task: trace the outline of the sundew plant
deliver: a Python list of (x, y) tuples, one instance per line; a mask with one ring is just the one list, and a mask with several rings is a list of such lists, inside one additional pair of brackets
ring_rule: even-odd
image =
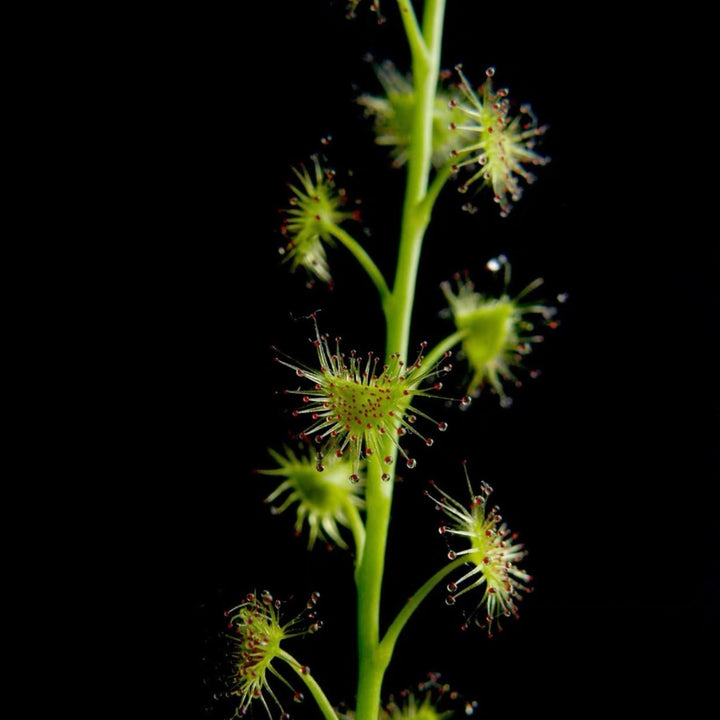
[[(279, 272), (304, 274), (308, 288), (334, 284), (333, 259), (341, 252), (356, 261), (357, 272), (367, 274), (384, 321), (372, 348), (352, 349), (352, 328), (326, 328), (322, 308), (297, 321), (306, 323), (311, 346), (291, 348), (278, 336), (271, 353), (290, 424), (267, 450), (267, 463), (257, 471), (269, 485), (267, 501), (273, 512), (293, 516), (292, 528), (311, 550), (318, 542), (336, 546), (353, 567), (356, 605), (346, 622), (357, 630), (356, 689), (354, 697), (337, 697), (332, 687), (321, 687), (310, 668), (323, 660), (300, 657), (312, 649), (312, 641), (297, 645), (296, 639), (323, 632), (316, 593), (302, 602), (275, 597), (272, 589), (249, 586), (234, 608), (227, 608), (225, 685), (231, 719), (246, 716), (290, 719), (296, 702), (317, 705), (312, 715), (329, 720), (437, 720), (474, 713), (474, 705), (431, 674), (411, 693), (384, 686), (398, 640), (417, 610), (434, 592), (459, 615), (458, 626), (478, 633), (477, 643), (488, 643), (506, 621), (517, 617), (521, 600), (533, 587), (524, 545), (493, 502), (491, 485), (476, 478), (464, 458), (446, 458), (447, 476), (436, 482), (422, 477), (421, 454), (430, 452), (438, 433), (448, 431), (448, 406), (464, 410), (461, 422), (470, 423), (489, 401), (511, 410), (512, 396), (527, 370), (526, 357), (556, 323), (554, 302), (541, 297), (541, 279), (515, 289), (511, 275), (510, 253), (483, 258), (484, 268), (467, 267), (462, 242), (447, 241), (447, 252), (457, 252), (457, 273), (437, 279), (438, 313), (444, 313), (447, 335), (427, 341), (420, 320), (413, 321), (423, 244), (440, 193), (455, 193), (458, 211), (470, 209), (479, 225), (492, 212), (506, 218), (550, 159), (542, 153), (543, 126), (528, 103), (514, 101), (502, 83), (502, 68), (487, 68), (476, 78), (464, 66), (440, 67), (445, 0), (366, 2), (356, 0), (345, 7), (348, 22), (361, 12), (377, 13), (378, 25), (397, 23), (407, 37), (402, 57), (374, 59), (377, 85), (358, 92), (356, 101), (379, 146), (384, 147), (404, 194), (401, 206), (385, 208), (385, 213), (397, 213), (399, 231), (392, 276), (387, 276), (368, 251), (357, 205), (339, 181), (321, 146), (303, 163), (288, 169), (288, 200), (282, 211)], [(387, 559), (389, 528), (404, 508), (392, 506), (398, 476), (423, 485), (428, 504), (439, 510), (441, 542), (448, 543), (447, 562), (429, 571), (425, 583), (407, 589), (405, 603), (388, 623), (383, 584), (389, 570)], [(388, 202), (385, 197), (364, 197), (364, 204)], [(484, 238), (481, 227), (473, 247)]]

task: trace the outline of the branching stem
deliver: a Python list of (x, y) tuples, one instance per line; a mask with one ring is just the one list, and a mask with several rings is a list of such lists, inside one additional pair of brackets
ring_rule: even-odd
[(324, 229), (346, 247), (353, 255), (366, 272), (377, 288), (380, 296), (381, 302), (384, 304), (390, 293), (386, 280), (379, 269), (366, 251), (349, 233), (339, 226), (333, 223), (325, 222)]
[(307, 667), (301, 665), (292, 655), (281, 649), (277, 650), (277, 656), (286, 662), (296, 673), (304, 683), (316, 702), (325, 720), (337, 720), (337, 714), (329, 700), (318, 683), (312, 675)]
[(396, 642), (402, 630), (411, 616), (431, 591), (451, 572), (465, 563), (466, 559), (461, 557), (454, 560), (439, 570), (414, 593), (407, 601), (386, 632), (380, 644), (384, 653), (392, 654)]

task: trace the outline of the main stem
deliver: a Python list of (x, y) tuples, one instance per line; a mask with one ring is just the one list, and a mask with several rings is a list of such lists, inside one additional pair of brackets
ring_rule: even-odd
[[(396, 272), (392, 292), (384, 297), (383, 306), (386, 322), (386, 353), (396, 352), (407, 359), (418, 268), (423, 240), (430, 218), (431, 203), (427, 202), (429, 173), (431, 168), (433, 112), (439, 72), (441, 42), (446, 0), (427, 0), (423, 13), (422, 35), (420, 36), (411, 3), (406, 0), (397, 0), (406, 29), (411, 50), (415, 100), (413, 131), (408, 155), (407, 178)], [(377, 720), (381, 700), (382, 682), (393, 652), (380, 644), (380, 619), (382, 588), (388, 530), (392, 505), (393, 483), (398, 456), (396, 444), (388, 437), (382, 455), (391, 459), (385, 468), (381, 457), (369, 464), (366, 491), (366, 540), (362, 559), (357, 571), (358, 603), (358, 639), (359, 669), (356, 720)], [(391, 481), (382, 480), (382, 472), (390, 473)]]

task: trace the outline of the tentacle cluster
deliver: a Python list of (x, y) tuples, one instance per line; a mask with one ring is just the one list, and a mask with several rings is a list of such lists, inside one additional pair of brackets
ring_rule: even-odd
[(493, 188), (495, 202), (499, 203), (501, 215), (506, 216), (522, 195), (521, 179), (528, 184), (535, 182), (535, 176), (525, 166), (541, 166), (549, 162), (549, 158), (538, 154), (535, 149), (538, 138), (546, 132), (547, 126), (540, 126), (530, 106), (526, 104), (520, 106), (518, 115), (512, 116), (508, 90), (503, 88), (494, 91), (492, 81), (496, 69), (492, 68), (487, 69), (485, 83), (475, 92), (459, 66), (455, 67), (460, 79), (458, 87), (462, 97), (451, 101), (451, 108), (458, 109), (465, 115), (465, 122), (452, 124), (453, 129), (458, 132), (475, 134), (475, 139), (460, 149), (453, 150), (452, 155), (457, 159), (452, 169), (470, 168), (472, 175), (459, 186), (460, 192), (466, 192), (470, 185), (478, 181)]
[[(292, 658), (282, 653), (281, 645), (288, 639), (317, 632), (322, 626), (322, 621), (317, 620), (315, 607), (319, 599), (319, 593), (312, 593), (302, 613), (286, 622), (282, 622), (280, 611), (282, 604), (266, 590), (259, 594), (249, 593), (241, 603), (225, 613), (227, 618), (230, 671), (226, 679), (230, 695), (238, 700), (232, 718), (243, 718), (254, 701), (258, 702), (272, 718), (268, 698), (280, 712), (282, 720), (289, 720), (289, 715), (284, 710), (281, 702), (269, 683), (269, 676), (273, 677), (290, 689), (296, 702), (302, 701), (303, 694), (293, 689), (289, 682), (276, 668), (277, 660), (281, 658), (285, 662), (291, 662)], [(307, 668), (297, 665), (297, 671), (308, 672)]]
[(466, 478), (471, 500), (468, 506), (460, 503), (433, 483), (432, 489), (426, 492), (427, 496), (436, 503), (436, 507), (449, 519), (438, 527), (441, 534), (462, 540), (465, 548), (449, 550), (448, 558), (453, 560), (459, 557), (466, 557), (469, 568), (459, 579), (448, 584), (447, 604), (453, 605), (459, 597), (476, 589), (484, 590), (481, 599), (463, 627), (467, 627), (471, 620), (488, 629), (488, 634), (492, 636), (494, 628), (502, 617), (517, 616), (519, 603), (523, 593), (530, 592), (531, 576), (518, 565), (527, 554), (523, 544), (516, 543), (518, 535), (511, 532), (501, 516), (497, 506), (489, 506), (488, 501), (492, 488), (486, 483), (482, 482), (478, 495), (473, 490), (464, 464)]
[[(518, 387), (521, 383), (515, 373), (516, 369), (523, 368), (526, 356), (530, 353), (534, 345), (543, 341), (544, 337), (540, 331), (542, 327), (554, 328), (558, 326), (556, 318), (557, 308), (537, 302), (527, 302), (524, 298), (543, 284), (542, 278), (536, 279), (515, 296), (509, 296), (508, 291), (511, 275), (511, 266), (504, 254), (488, 261), (487, 267), (493, 274), (503, 270), (503, 290), (498, 296), (477, 292), (467, 272), (456, 274), (453, 279), (456, 287), (455, 292), (449, 281), (443, 282), (440, 287), (448, 302), (449, 310), (457, 328), (462, 334), (462, 356), (467, 362), (472, 373), (467, 392), (476, 397), (486, 385), (499, 396), (501, 405), (506, 408), (513, 402), (505, 390), (505, 383), (512, 383)], [(558, 296), (558, 302), (564, 301), (564, 296)], [(531, 371), (530, 376), (538, 374)]]
[[(359, 480), (360, 460), (376, 458), (388, 466), (393, 462), (386, 450), (388, 437), (404, 457), (408, 468), (416, 467), (416, 459), (409, 456), (398, 441), (405, 435), (417, 436), (427, 446), (431, 446), (435, 440), (416, 429), (417, 418), (423, 418), (441, 432), (447, 429), (447, 423), (433, 419), (413, 403), (419, 397), (440, 397), (436, 394), (442, 387), (441, 377), (451, 370), (449, 351), (438, 365), (428, 367), (424, 362), (424, 342), (415, 361), (408, 365), (398, 354), (392, 354), (382, 366), (377, 356), (370, 352), (364, 359), (353, 350), (346, 356), (340, 349), (340, 339), (336, 338), (332, 349), (328, 336), (320, 334), (314, 314), (315, 337), (312, 341), (317, 354), (318, 367), (312, 368), (299, 364), (291, 359), (277, 356), (276, 361), (292, 369), (298, 377), (310, 383), (310, 388), (285, 391), (302, 398), (302, 406), (294, 411), (295, 417), (310, 416), (311, 422), (300, 435), (302, 439), (312, 439), (318, 446), (318, 469), (324, 469), (323, 459), (329, 452), (340, 458), (348, 451), (353, 461), (352, 480)], [(470, 403), (470, 397), (459, 400), (462, 405)], [(391, 475), (384, 473), (384, 479), (389, 480)]]
[(316, 279), (328, 284), (332, 282), (325, 246), (333, 246), (335, 241), (329, 229), (349, 219), (359, 219), (359, 212), (347, 209), (347, 195), (344, 189), (337, 187), (334, 171), (324, 166), (318, 155), (312, 155), (312, 171), (305, 164), (291, 168), (298, 182), (289, 184), (291, 195), (288, 208), (282, 210), (283, 218), (281, 231), (286, 241), (280, 249), (280, 253), (293, 271), (303, 267), (311, 278), (309, 285)]
[(314, 452), (301, 454), (286, 446), (284, 455), (271, 449), (270, 454), (277, 463), (279, 467), (257, 470), (261, 474), (284, 478), (266, 499), (267, 503), (280, 502), (272, 505), (274, 513), (282, 513), (296, 505), (296, 515), (295, 532), (299, 535), (307, 524), (308, 530), (308, 549), (312, 549), (318, 539), (334, 544), (344, 549), (348, 547), (340, 531), (340, 526), (350, 526), (349, 514), (353, 507), (361, 509), (365, 506), (362, 494), (364, 483), (347, 483), (348, 477), (353, 471), (352, 462), (347, 458), (330, 457), (325, 472), (318, 471)]

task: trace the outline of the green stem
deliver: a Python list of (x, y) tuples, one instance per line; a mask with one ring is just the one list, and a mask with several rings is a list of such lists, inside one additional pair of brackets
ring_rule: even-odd
[(349, 527), (353, 535), (355, 546), (355, 562), (356, 568), (361, 564), (364, 551), (365, 539), (365, 527), (359, 512), (356, 506), (348, 502), (345, 506), (345, 512), (349, 523)]
[[(428, 180), (431, 168), (433, 115), (439, 72), (441, 39), (446, 0), (427, 0), (424, 7), (422, 35), (409, 0), (398, 0), (398, 5), (411, 49), (415, 104), (411, 141), (408, 153), (407, 181), (403, 206), (397, 266), (392, 292), (384, 297), (383, 305), (386, 321), (386, 352), (407, 357), (420, 254), (432, 207), (428, 199)], [(387, 538), (391, 512), (394, 479), (398, 452), (391, 438), (386, 438), (382, 454), (392, 459), (387, 471), (392, 476), (390, 481), (383, 481), (383, 457), (369, 464), (366, 491), (366, 539), (362, 560), (357, 569), (356, 578), (358, 594), (358, 643), (359, 669), (356, 720), (376, 720), (380, 706), (383, 679), (392, 654), (392, 643), (380, 644), (380, 611)]]
[(333, 223), (325, 222), (322, 227), (347, 248), (353, 255), (366, 272), (377, 288), (383, 305), (390, 292), (386, 280), (379, 269), (366, 251), (349, 233), (339, 226)]
[(429, 593), (450, 573), (467, 562), (464, 556), (456, 559), (438, 571), (415, 592), (408, 600), (389, 627), (380, 644), (381, 650), (386, 654), (391, 655), (400, 634), (409, 619)]
[(427, 192), (424, 202), (424, 204), (430, 208), (433, 206), (440, 192), (452, 174), (451, 164), (446, 164), (438, 170)]
[(398, 0), (398, 6), (410, 49), (412, 57), (426, 57), (427, 51), (424, 41), (411, 0)]
[(320, 686), (306, 667), (302, 666), (294, 657), (282, 649), (277, 649), (277, 657), (288, 663), (304, 683), (312, 695), (326, 720), (337, 720), (338, 716), (335, 710)]
[[(388, 530), (392, 500), (392, 483), (381, 479), (383, 470), (379, 458), (375, 462), (369, 463), (366, 490), (366, 540), (362, 560), (357, 570), (359, 676), (356, 713), (356, 720), (376, 720), (381, 698), (382, 681), (390, 658), (379, 651), (380, 630), (379, 623), (381, 592)], [(386, 449), (394, 459), (396, 451), (392, 446)]]
[(426, 202), (432, 154), (432, 133), (434, 108), (439, 72), (441, 39), (445, 4), (445, 0), (427, 0), (423, 18), (423, 35), (426, 52), (418, 54), (411, 43), (415, 103), (412, 135), (408, 153), (407, 180), (403, 209), (399, 251), (392, 297), (386, 305), (388, 352), (396, 352), (403, 356), (407, 355), (420, 254), (424, 237), (430, 218), (431, 205)]

